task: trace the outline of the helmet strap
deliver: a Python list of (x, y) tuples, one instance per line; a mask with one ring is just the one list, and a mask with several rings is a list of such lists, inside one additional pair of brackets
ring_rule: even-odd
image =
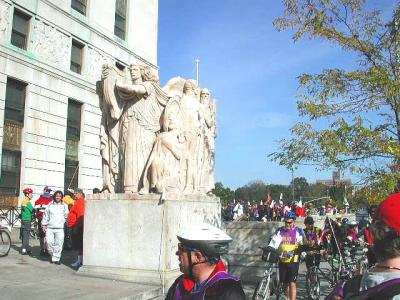
[(188, 257), (189, 263), (189, 273), (188, 277), (191, 279), (195, 279), (193, 277), (193, 270), (192, 270), (194, 265), (191, 258), (191, 254), (192, 250), (188, 249), (187, 250), (186, 252)]
[(209, 263), (209, 262), (206, 256), (203, 255), (205, 259), (203, 262), (199, 262), (193, 263), (191, 258), (191, 254), (192, 250), (187, 250), (187, 252), (186, 252), (188, 256), (189, 264), (189, 273), (188, 277), (192, 279), (194, 279), (193, 274), (193, 267), (200, 264)]

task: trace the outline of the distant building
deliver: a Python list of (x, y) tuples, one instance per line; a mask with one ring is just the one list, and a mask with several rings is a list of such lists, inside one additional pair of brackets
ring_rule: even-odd
[(318, 180), (316, 180), (316, 184), (323, 184), (327, 186), (338, 186), (342, 185), (351, 186), (352, 184), (351, 180), (349, 179), (341, 179), (340, 176), (340, 172), (338, 171), (333, 171), (332, 174), (332, 179)]
[(0, 205), (16, 205), (24, 187), (29, 186), (37, 193), (41, 193), (44, 185), (48, 185), (55, 189), (65, 190), (69, 187), (82, 187), (87, 193), (95, 187), (102, 188), (102, 175), (99, 137), (101, 114), (99, 107), (99, 99), (96, 93), (96, 83), (101, 77), (101, 68), (104, 63), (115, 64), (118, 68), (127, 70), (127, 66), (132, 63), (140, 63), (157, 69), (157, 46), (158, 0), (123, 0), (101, 1), (75, 0), (62, 1), (58, 0), (37, 0), (33, 1), (17, 0), (0, 0), (0, 150), (1, 156)]

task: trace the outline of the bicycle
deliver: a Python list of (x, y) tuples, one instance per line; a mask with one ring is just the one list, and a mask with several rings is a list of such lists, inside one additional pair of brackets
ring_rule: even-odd
[(34, 216), (33, 214), (31, 224), (30, 237), (36, 240), (39, 240), (40, 236), (39, 233), (40, 235), (38, 228), (38, 222), (35, 214)]
[(306, 262), (309, 264), (307, 269), (306, 276), (306, 289), (308, 294), (308, 298), (312, 300), (318, 300), (320, 296), (320, 280), (319, 271), (321, 271), (319, 267), (319, 265), (320, 259), (317, 258), (320, 254), (315, 251), (309, 251), (307, 252), (306, 253)]
[(262, 260), (268, 263), (262, 279), (257, 285), (252, 298), (254, 300), (263, 300), (270, 299), (274, 294), (277, 300), (286, 299), (284, 292), (284, 287), (282, 283), (280, 283), (279, 276), (279, 270), (278, 266), (279, 258), (279, 253), (274, 248), (270, 247), (258, 247), (263, 250)]
[(306, 274), (306, 288), (309, 299), (313, 300), (317, 300), (320, 298), (321, 286), (321, 280), (327, 281), (330, 287), (334, 287), (339, 281), (340, 277), (340, 273), (344, 268), (342, 264), (340, 264), (338, 259), (334, 256), (330, 256), (328, 260), (325, 260), (329, 263), (329, 268), (320, 267), (320, 263), (325, 261), (322, 260), (322, 255), (318, 260), (317, 258), (320, 254), (318, 250), (304, 252), (306, 253), (306, 257), (310, 257), (309, 264)]
[[(3, 225), (0, 222), (0, 257), (3, 257), (8, 255), (11, 247), (11, 239), (10, 235), (11, 233), (11, 229), (9, 226)], [(4, 219), (5, 217), (6, 216), (2, 215), (0, 216), (0, 220)]]

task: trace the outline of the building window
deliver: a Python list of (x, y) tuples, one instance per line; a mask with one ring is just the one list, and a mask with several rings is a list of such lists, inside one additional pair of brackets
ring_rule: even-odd
[(125, 40), (126, 24), (126, 0), (116, 0), (115, 21), (114, 30), (114, 34), (120, 38), (124, 40)]
[(72, 41), (71, 56), (71, 62), (70, 67), (71, 71), (75, 72), (76, 73), (81, 74), (82, 68), (82, 61), (83, 45), (74, 40)]
[(13, 21), (11, 39), (11, 44), (25, 50), (27, 49), (27, 44), (29, 27), (29, 23), (30, 17), (27, 15), (17, 10), (14, 10)]
[(66, 137), (65, 170), (64, 185), (65, 189), (78, 187), (79, 161), (79, 146), (81, 126), (81, 109), (82, 105), (74, 100), (69, 100), (68, 103), (67, 128)]
[(75, 10), (84, 15), (86, 15), (86, 0), (71, 0), (71, 7)]
[(0, 193), (8, 195), (19, 195), (20, 179), (20, 171), (21, 167), (20, 165), (21, 157), (21, 153), (18, 151), (11, 151), (3, 148), (2, 153), (1, 172), (0, 185)]
[(79, 165), (79, 161), (74, 161), (66, 159), (65, 162), (64, 189), (66, 190), (70, 188), (74, 189), (74, 190), (78, 188), (78, 183)]
[(24, 120), (25, 96), (26, 84), (16, 80), (9, 78), (7, 80), (6, 94), (5, 109), (4, 119), (12, 121), (23, 125)]
[(73, 100), (69, 100), (68, 103), (67, 127), (67, 139), (80, 140), (81, 122), (81, 107), (82, 105), (80, 103)]
[(19, 192), (20, 184), (21, 154), (21, 144), (22, 130), (24, 122), (25, 95), (26, 85), (23, 83), (13, 79), (9, 78), (7, 80), (5, 106), (4, 116), (3, 139), (3, 143), (1, 167), (0, 190), (0, 194), (13, 195), (18, 196)]

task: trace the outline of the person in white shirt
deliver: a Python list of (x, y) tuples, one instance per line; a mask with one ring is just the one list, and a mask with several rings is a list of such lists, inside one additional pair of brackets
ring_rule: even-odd
[(234, 214), (233, 219), (236, 220), (240, 218), (243, 214), (244, 213), (243, 210), (243, 206), (239, 201), (234, 208), (233, 210)]
[(43, 231), (46, 233), (47, 247), (48, 252), (50, 256), (50, 262), (54, 263), (59, 265), (64, 241), (64, 225), (68, 216), (69, 211), (67, 205), (62, 200), (64, 194), (60, 191), (56, 191), (53, 196), (53, 201), (47, 207), (44, 213), (42, 224)]

